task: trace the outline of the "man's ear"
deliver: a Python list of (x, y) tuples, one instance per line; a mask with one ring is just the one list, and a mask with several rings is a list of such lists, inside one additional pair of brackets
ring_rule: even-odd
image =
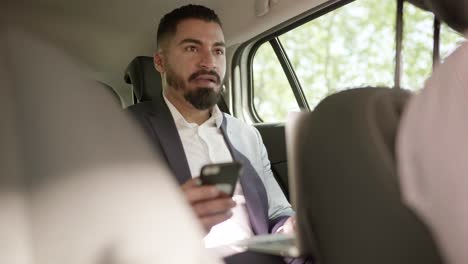
[(164, 64), (163, 60), (164, 60), (163, 54), (160, 52), (156, 51), (153, 56), (153, 60), (154, 64), (155, 67), (158, 72), (163, 73), (165, 72)]

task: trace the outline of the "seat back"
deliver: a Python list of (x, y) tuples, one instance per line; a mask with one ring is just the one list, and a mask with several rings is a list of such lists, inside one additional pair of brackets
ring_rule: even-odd
[(426, 226), (402, 203), (396, 171), (395, 156), (395, 138), (400, 116), (408, 96), (407, 92), (384, 88), (363, 88), (345, 91), (333, 95), (322, 101), (300, 126), (299, 131), (298, 151), (299, 159), (291, 161), (301, 176), (300, 181), (295, 187), (297, 192), (308, 193), (307, 199), (297, 201), (297, 212), (306, 216), (298, 224), (300, 231), (308, 235), (308, 240), (303, 247), (314, 249), (321, 264), (347, 264), (351, 263), (370, 264), (412, 264), (416, 263), (435, 264), (442, 264), (438, 251)]
[[(156, 97), (160, 96), (162, 92), (162, 82), (160, 73), (155, 69), (153, 59), (152, 57), (142, 56), (138, 56), (131, 61), (125, 70), (124, 79), (127, 83), (132, 85), (132, 89), (134, 97), (134, 103), (139, 103), (147, 101), (152, 101)], [(218, 101), (218, 106), (222, 112), (229, 113), (229, 109), (223, 97), (221, 97), (219, 103)]]
[[(60, 48), (55, 47), (45, 36), (34, 34), (11, 23), (4, 29), (0, 21), (0, 219), (0, 263), (41, 264), (164, 263), (220, 263), (206, 253), (201, 243), (202, 231), (159, 155), (151, 148), (136, 124), (122, 111), (120, 106), (103, 86), (87, 78), (83, 70)], [(20, 13), (13, 17), (23, 17)]]
[(264, 144), (267, 150), (271, 166), (271, 169), (275, 178), (289, 202), (289, 190), (288, 167), (288, 161), (286, 152), (285, 128), (284, 123), (273, 124), (271, 123), (258, 123), (254, 125), (258, 130), (261, 135)]

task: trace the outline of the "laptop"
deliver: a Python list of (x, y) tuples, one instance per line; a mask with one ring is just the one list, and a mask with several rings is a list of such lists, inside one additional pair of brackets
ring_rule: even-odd
[(288, 114), (285, 131), (286, 133), (286, 146), (288, 165), (289, 187), (292, 205), (296, 212), (296, 235), (280, 234), (271, 234), (255, 236), (244, 240), (238, 241), (234, 245), (243, 247), (250, 251), (290, 257), (297, 257), (310, 254), (312, 246), (310, 241), (311, 235), (310, 229), (304, 223), (308, 223), (306, 214), (302, 212), (298, 207), (298, 203), (305, 194), (297, 193), (297, 185), (301, 176), (297, 172), (295, 168), (295, 162), (298, 158), (297, 147), (300, 143), (298, 139), (300, 138), (299, 133), (301, 130), (301, 125), (312, 114), (309, 112), (293, 112)]

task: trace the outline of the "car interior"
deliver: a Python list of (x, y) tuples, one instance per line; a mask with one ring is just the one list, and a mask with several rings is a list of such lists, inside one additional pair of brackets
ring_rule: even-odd
[[(92, 80), (91, 89), (79, 91), (87, 96), (76, 95), (76, 102), (67, 106), (69, 98), (64, 91), (37, 92), (21, 98), (23, 105), (15, 106), (3, 95), (0, 105), (3, 115), (19, 107), (26, 107), (29, 113), (34, 113), (34, 99), (75, 110), (76, 115), (84, 111), (88, 117), (92, 115), (93, 104), (107, 105), (114, 110), (98, 114), (89, 125), (100, 126), (98, 118), (109, 119), (117, 110), (123, 112), (129, 106), (152, 100), (162, 92), (161, 76), (155, 69), (153, 59), (158, 21), (164, 14), (184, 4), (200, 4), (212, 8), (221, 17), (226, 43), (227, 67), (219, 109), (255, 126), (260, 133), (267, 150), (273, 173), (288, 200), (294, 200), (293, 188), (303, 188), (311, 193), (309, 200), (297, 201), (296, 210), (307, 216), (307, 222), (298, 224), (299, 230), (309, 234), (309, 244), (321, 264), (360, 263), (445, 263), (428, 226), (401, 203), (395, 167), (395, 138), (400, 116), (411, 93), (420, 91), (435, 67), (466, 39), (456, 31), (468, 24), (453, 17), (449, 9), (442, 9), (437, 0), (388, 0), (385, 5), (378, 0), (242, 0), (235, 1), (91, 0), (76, 1), (52, 0), (28, 1), (6, 1), (3, 5), (5, 15), (0, 21), (5, 21), (50, 42), (69, 59), (77, 62), (76, 70)], [(123, 155), (107, 159), (102, 157), (113, 154), (112, 150), (100, 153), (100, 159), (109, 164), (116, 164), (125, 157), (138, 164), (138, 148), (144, 149), (143, 161), (155, 155), (138, 139), (130, 145), (123, 137), (134, 138), (130, 120), (118, 117), (112, 125), (122, 121), (129, 130), (118, 133), (120, 126), (108, 126), (109, 141), (103, 143), (111, 149), (123, 142), (115, 151)], [(285, 134), (285, 124), (288, 112), (303, 111), (313, 113), (300, 129), (304, 142), (299, 160), (288, 161)], [(61, 126), (54, 134), (44, 136), (44, 140), (61, 142), (65, 146), (67, 142), (59, 132), (77, 136), (104, 132), (100, 129), (71, 132)], [(292, 164), (303, 174), (325, 174), (331, 177), (309, 177), (299, 186), (290, 186), (288, 166)], [(75, 79), (59, 71), (60, 67), (49, 67), (57, 81), (49, 81), (57, 86), (69, 86), (61, 78)], [(319, 43), (328, 42), (327, 46), (308, 46), (304, 43), (315, 37)], [(64, 193), (52, 193), (48, 199), (72, 199)], [(91, 166), (93, 156), (78, 155), (75, 157), (88, 162), (83, 167)], [(26, 55), (18, 56), (26, 66), (28, 60), (40, 57)], [(2, 123), (5, 138), (12, 138), (17, 131), (4, 130)], [(57, 151), (55, 156), (42, 162), (62, 161)], [(18, 41), (16, 51), (31, 48)], [(14, 149), (12, 141), (4, 140), (1, 145)], [(12, 115), (1, 119), (10, 121), (6, 127), (13, 127)], [(157, 164), (161, 174), (167, 174), (165, 165)], [(50, 108), (45, 114), (62, 119)], [(48, 87), (47, 80), (36, 84), (38, 88)], [(159, 183), (145, 179), (149, 185), (157, 188)], [(357, 25), (363, 27), (355, 32), (346, 32)], [(0, 86), (12, 86), (0, 77)], [(23, 87), (36, 85), (33, 81), (22, 83)], [(24, 66), (23, 71), (36, 71), (33, 67)], [(119, 229), (132, 220), (114, 225)], [(124, 171), (139, 171), (137, 165)], [(167, 194), (177, 201), (181, 198), (175, 194)], [(30, 148), (35, 151), (43, 149), (45, 145)], [(82, 263), (99, 263), (85, 258)], [(312, 51), (310, 57), (303, 54), (304, 50)], [(41, 63), (36, 61), (33, 65), (40, 69)], [(0, 253), (8, 247), (0, 244)], [(113, 100), (102, 99), (105, 93)], [(178, 214), (187, 215), (184, 207)], [(93, 202), (83, 195), (83, 201)], [(50, 118), (51, 125), (58, 121)], [(95, 93), (92, 89), (106, 91)], [(4, 65), (23, 66), (15, 63)], [(141, 186), (133, 186), (132, 192)], [(206, 256), (200, 256), (200, 264)], [(41, 67), (47, 68), (52, 61)]]
[[(153, 1), (143, 1), (136, 4), (130, 4), (125, 1), (75, 2), (52, 0), (12, 3), (8, 8), (21, 10), (24, 15), (8, 18), (30, 29), (40, 32), (55, 42), (83, 64), (90, 76), (112, 88), (120, 98), (123, 107), (149, 99), (156, 90), (142, 88), (156, 86), (158, 76), (152, 69), (150, 60), (143, 57), (151, 57), (155, 48), (155, 35), (158, 22), (162, 15), (187, 2)], [(288, 194), (287, 167), (284, 140), (284, 119), (271, 122), (262, 122), (252, 101), (252, 70), (249, 65), (258, 45), (290, 29), (347, 5), (356, 1), (324, 0), (294, 1), (244, 0), (231, 3), (216, 1), (196, 1), (192, 3), (207, 5), (214, 9), (222, 20), (227, 46), (227, 54), (228, 66), (224, 83), (225, 90), (221, 109), (256, 126), (261, 134), (269, 154), (273, 170), (281, 187)], [(395, 1), (399, 8), (402, 2), (423, 10), (428, 10), (422, 0)], [(303, 99), (297, 101), (298, 109), (312, 110)], [(300, 91), (294, 91), (296, 100), (301, 98)], [(394, 87), (400, 86), (395, 82)], [(238, 14), (242, 14), (241, 20)]]

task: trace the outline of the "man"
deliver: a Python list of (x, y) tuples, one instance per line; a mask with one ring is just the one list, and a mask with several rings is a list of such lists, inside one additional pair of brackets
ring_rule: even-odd
[[(172, 11), (164, 16), (160, 22), (157, 34), (157, 50), (154, 55), (154, 66), (162, 75), (163, 94), (151, 102), (136, 105), (129, 108), (145, 126), (157, 144), (161, 146), (165, 156), (194, 212), (207, 232), (204, 240), (206, 247), (215, 248), (225, 257), (237, 253), (235, 248), (223, 246), (235, 241), (259, 234), (282, 232), (292, 232), (294, 228), (294, 213), (272, 174), (266, 150), (256, 129), (220, 111), (216, 104), (219, 99), (226, 68), (225, 43), (220, 20), (212, 10), (202, 6), (188, 5)], [(233, 198), (227, 197), (213, 186), (200, 186), (198, 177), (201, 167), (207, 164), (234, 161), (242, 162), (243, 170)], [(278, 257), (266, 256), (267, 262), (260, 262), (255, 256), (256, 263), (285, 263)], [(226, 258), (227, 263), (238, 263), (246, 261), (245, 255)]]
[[(414, 96), (409, 102), (406, 108), (398, 131), (397, 148), (398, 167), (403, 198), (406, 204), (417, 213), (431, 229), (441, 252), (447, 263), (455, 264), (468, 263), (468, 254), (466, 247), (468, 240), (468, 226), (467, 222), (468, 210), (466, 203), (468, 184), (467, 176), (468, 166), (468, 143), (466, 139), (468, 132), (468, 124), (467, 120), (468, 112), (467, 104), (468, 96), (468, 42), (465, 42), (436, 68), (421, 93)], [(442, 2), (435, 11), (442, 12), (442, 7), (453, 5), (459, 7), (445, 8), (459, 15), (452, 18), (466, 18), (466, 9), (460, 7), (464, 4), (467, 5), (467, 1)], [(465, 30), (465, 38), (468, 38), (468, 25), (462, 29)]]
[[(468, 109), (467, 105), (468, 95), (468, 42), (465, 41), (451, 54), (438, 65), (420, 93), (412, 97), (405, 109), (400, 124), (396, 145), (398, 169), (403, 201), (430, 227), (445, 263), (459, 264), (468, 262), (468, 252), (466, 248), (468, 241), (468, 206), (466, 205), (468, 185), (467, 175), (468, 167), (468, 143), (466, 139), (468, 132)], [(426, 0), (425, 3), (439, 19), (468, 39), (468, 0)]]

